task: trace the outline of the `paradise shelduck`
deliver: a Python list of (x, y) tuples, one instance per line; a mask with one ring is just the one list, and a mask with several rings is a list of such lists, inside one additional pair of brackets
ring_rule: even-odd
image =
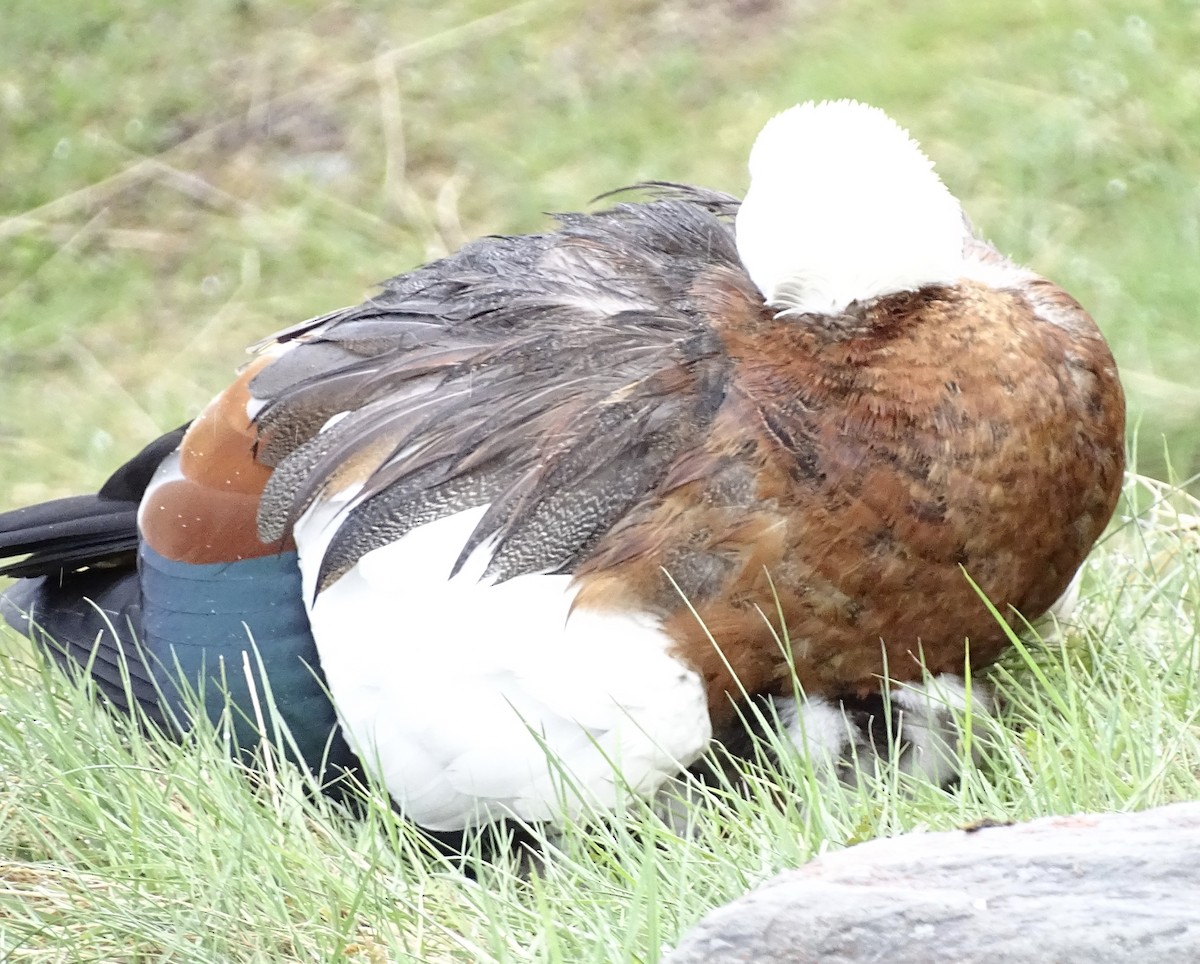
[(31, 555), (7, 567), (6, 617), (70, 665), (87, 665), (108, 697), (123, 706), (122, 671), (151, 718), (169, 721), (181, 711), (175, 680), (244, 709), (257, 658), (304, 759), (351, 764), (356, 753), (418, 825), (448, 831), (507, 817), (554, 821), (654, 790), (700, 756), (745, 698), (773, 700), (778, 722), (803, 752), (842, 754), (867, 738), (864, 704), (885, 699), (930, 727), (929, 691), (940, 686), (948, 706), (968, 698), (958, 675), (996, 659), (1007, 637), (971, 582), (1013, 623), (1043, 614), (1065, 590), (1112, 514), (1122, 479), (1124, 402), (1113, 359), (1093, 320), (1067, 293), (981, 242), (917, 145), (883, 111), (849, 101), (800, 104), (768, 121), (752, 149), (747, 197), (657, 183), (648, 199), (561, 217), (551, 233), (478, 239), (451, 256), (389, 280), (375, 299), (284, 329), (191, 424), (154, 442), (95, 494), (0, 516), (0, 556)]

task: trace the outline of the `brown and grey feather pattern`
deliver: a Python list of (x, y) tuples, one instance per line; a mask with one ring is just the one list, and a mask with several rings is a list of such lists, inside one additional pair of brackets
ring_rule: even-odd
[[(261, 459), (278, 464), (261, 501), (260, 535), (267, 540), (277, 539), (309, 504), (332, 487), (362, 482), (364, 492), (325, 556), (323, 586), (363, 555), (442, 515), (487, 502), (492, 505), (464, 554), (485, 539), (497, 540), (491, 572), (505, 578), (532, 571), (570, 571), (620, 517), (659, 482), (671, 462), (699, 444), (724, 397), (729, 363), (716, 332), (687, 291), (714, 264), (734, 269), (738, 262), (730, 225), (709, 210), (737, 208), (733, 198), (692, 190), (684, 197), (623, 205), (595, 215), (564, 215), (557, 234), (481, 239), (450, 258), (388, 283), (382, 295), (356, 310), (344, 311), (284, 335), (302, 342), (257, 376), (250, 388), (268, 403), (258, 416)], [(331, 417), (346, 415), (318, 434)]]
[(1036, 617), (1061, 593), (1112, 512), (1120, 480), (1123, 403), (1110, 354), (1088, 316), (1061, 290), (970, 238), (965, 245), (967, 272), (989, 279), (890, 295), (832, 314), (782, 315), (767, 306), (739, 260), (730, 221), (738, 202), (726, 195), (656, 184), (656, 199), (562, 218), (558, 233), (478, 240), (457, 254), (386, 283), (379, 298), (288, 330), (279, 339), (291, 348), (254, 378), (251, 391), (267, 403), (258, 416), (261, 459), (277, 466), (261, 499), (260, 536), (277, 540), (314, 501), (361, 486), (324, 556), (318, 590), (333, 583), (365, 554), (428, 522), (476, 505), (490, 505), (458, 559), (490, 539), (494, 553), (488, 573), (502, 580), (531, 572), (574, 572), (581, 588), (576, 605), (656, 613), (707, 680), (714, 715), (727, 716), (730, 693), (785, 692), (793, 669), (810, 692), (867, 693), (886, 670), (904, 680), (921, 671), (961, 671), (966, 637), (977, 665), (993, 659), (1005, 637), (962, 574), (968, 572), (1004, 612)]

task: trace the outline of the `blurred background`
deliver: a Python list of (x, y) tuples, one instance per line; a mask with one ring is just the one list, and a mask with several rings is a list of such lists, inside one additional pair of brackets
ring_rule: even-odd
[(1139, 471), (1181, 479), (1200, 469), (1200, 7), (1196, 0), (1012, 0), (1003, 4), (805, 0), (618, 0), (583, 2), (228, 0), (182, 5), (164, 0), (7, 0), (0, 43), (0, 508), (91, 489), (147, 439), (189, 417), (225, 384), (248, 344), (294, 321), (364, 298), (376, 283), (484, 233), (515, 233), (547, 226), (546, 211), (579, 209), (600, 192), (643, 179), (672, 179), (742, 193), (748, 146), (767, 117), (801, 99), (851, 97), (881, 105), (920, 140), (983, 234), (1008, 253), (1062, 283), (1091, 310), (1114, 347), (1128, 392)]

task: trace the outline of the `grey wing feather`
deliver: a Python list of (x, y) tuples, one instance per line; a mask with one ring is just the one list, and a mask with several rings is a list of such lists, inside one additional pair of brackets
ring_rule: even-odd
[(302, 323), (276, 337), (300, 343), (254, 378), (250, 390), (266, 403), (257, 417), (261, 460), (276, 467), (262, 500), (260, 535), (269, 541), (285, 533), (310, 504), (343, 483), (348, 466), (356, 466), (362, 489), (326, 552), (320, 586), (326, 586), (373, 548), (389, 543), (417, 525), (474, 505), (491, 504), (460, 558), (485, 541), (494, 541), (490, 573), (501, 579), (532, 571), (570, 571), (637, 500), (653, 489), (674, 459), (699, 441), (723, 399), (729, 360), (690, 291), (698, 276), (714, 267), (741, 270), (728, 217), (737, 210), (735, 198), (676, 185), (654, 184), (655, 200), (620, 204), (600, 213), (560, 215), (557, 233), (479, 239), (448, 258), (385, 282), (382, 293), (361, 306)]

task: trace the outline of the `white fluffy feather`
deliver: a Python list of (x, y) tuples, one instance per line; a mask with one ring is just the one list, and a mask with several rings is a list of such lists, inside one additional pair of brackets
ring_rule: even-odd
[(939, 785), (944, 785), (957, 776), (962, 743), (966, 735), (963, 728), (970, 724), (976, 729), (995, 713), (995, 701), (989, 686), (976, 680), (969, 688), (964, 677), (946, 673), (927, 679), (923, 682), (897, 686), (891, 690), (891, 703), (900, 711), (893, 717), (906, 745), (899, 761), (902, 772), (920, 775)]
[[(897, 764), (902, 773), (921, 776), (934, 784), (945, 785), (957, 776), (965, 725), (972, 724), (974, 734), (995, 711), (995, 700), (987, 684), (976, 681), (969, 689), (963, 677), (944, 673), (917, 683), (894, 684), (888, 693), (892, 704), (890, 727), (899, 749)], [(860, 773), (874, 773), (878, 764), (877, 749), (870, 733), (840, 706), (817, 696), (803, 700), (782, 697), (774, 702), (785, 735), (800, 753), (811, 759), (818, 773), (835, 773), (848, 785), (857, 785)], [(875, 725), (884, 726), (886, 721), (878, 720)]]
[(784, 733), (801, 753), (812, 761), (815, 768), (821, 771), (852, 759), (870, 747), (869, 737), (859, 732), (840, 707), (823, 698), (816, 696), (803, 699), (784, 697), (775, 699), (775, 708)]
[[(670, 640), (651, 616), (571, 610), (575, 592), (567, 575), (525, 575), (497, 584), (481, 579), (492, 549), (482, 546), (454, 578), (448, 578), (454, 560), (487, 506), (482, 506), (415, 529), (396, 542), (366, 554), (347, 574), (318, 595), (308, 610), (323, 667), (349, 744), (378, 773), (406, 816), (431, 829), (454, 830), (503, 817), (556, 822), (596, 808), (617, 809), (628, 792), (650, 796), (662, 782), (703, 753), (711, 734), (704, 689), (698, 675), (669, 654)], [(351, 490), (310, 510), (295, 527), (307, 600), (311, 602), (322, 555), (356, 493)]]
[(751, 183), (737, 217), (737, 243), (742, 262), (770, 305), (795, 313), (837, 313), (852, 303), (933, 284), (955, 282), (963, 273), (963, 244), (970, 234), (960, 205), (941, 182), (931, 163), (908, 133), (879, 109), (850, 100), (800, 104), (772, 118), (762, 129), (749, 156)]

